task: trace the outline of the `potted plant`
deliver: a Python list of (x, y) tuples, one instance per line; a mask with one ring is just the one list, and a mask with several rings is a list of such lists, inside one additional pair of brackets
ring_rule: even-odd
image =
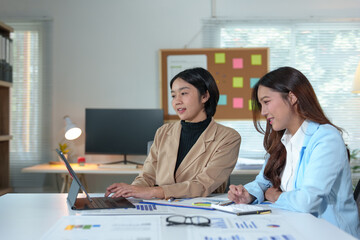
[[(61, 144), (63, 143), (59, 143), (59, 150), (62, 152), (66, 159), (68, 159), (68, 151), (69, 153), (68, 145), (65, 143)], [(62, 162), (62, 161), (59, 156), (59, 161)]]

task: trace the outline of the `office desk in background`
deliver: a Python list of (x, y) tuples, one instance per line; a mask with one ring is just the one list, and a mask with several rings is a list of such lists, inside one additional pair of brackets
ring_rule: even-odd
[[(94, 174), (101, 175), (105, 174), (105, 175), (109, 174), (118, 175), (116, 174), (123, 175), (138, 175), (142, 170), (142, 166), (140, 165), (136, 168), (126, 168), (112, 167), (106, 168), (106, 165), (99, 166), (99, 164), (86, 163), (83, 167), (76, 163), (72, 163), (71, 165), (76, 173), (79, 177), (81, 182), (86, 186), (85, 174)], [(70, 187), (71, 181), (71, 177), (70, 177), (66, 168), (64, 164), (55, 164), (57, 165), (49, 164), (41, 164), (23, 168), (22, 171), (24, 173), (49, 173), (60, 174), (62, 179), (62, 185), (60, 193), (66, 193)], [(251, 169), (237, 170), (235, 169), (232, 173), (232, 175), (251, 175), (255, 176), (259, 173), (260, 169)]]
[[(282, 236), (278, 235), (276, 239), (286, 239), (285, 236), (293, 235), (292, 240), (311, 240), (315, 239), (320, 240), (330, 239), (355, 240), (351, 236), (322, 219), (318, 219), (309, 214), (290, 212), (278, 209), (273, 209), (273, 213), (262, 215), (250, 215), (238, 217), (232, 214), (214, 211), (175, 207), (169, 207), (171, 212), (163, 215), (151, 215), (157, 230), (155, 239), (170, 239), (175, 240), (179, 239), (183, 240), (190, 239), (206, 239), (196, 234), (201, 228), (206, 236), (228, 235), (231, 230), (224, 228), (223, 224), (218, 220), (231, 218), (234, 224), (241, 223), (236, 233), (237, 239), (254, 239), (254, 234), (257, 236), (263, 234), (265, 239), (270, 239), (269, 232), (273, 232), (280, 231), (281, 228), (270, 230), (277, 227), (275, 223), (282, 224), (283, 229), (286, 225), (287, 232)], [(54, 226), (58, 226), (58, 221), (62, 222), (66, 216), (71, 216), (75, 218), (80, 222), (89, 221), (88, 224), (95, 224), (97, 217), (84, 219), (88, 216), (82, 216), (79, 211), (74, 211), (69, 208), (66, 200), (67, 194), (7, 194), (0, 197), (0, 227), (1, 239), (40, 239), (50, 229)], [(112, 222), (108, 225), (99, 227), (94, 231), (100, 231), (101, 239), (120, 239), (126, 235), (132, 234), (136, 235), (140, 230), (121, 229), (126, 225), (137, 219), (142, 222), (150, 214), (126, 215), (103, 215), (98, 218), (108, 217), (110, 219), (116, 217), (117, 221)], [(205, 216), (211, 219), (213, 224), (210, 228), (206, 227), (184, 226), (166, 226), (166, 217), (175, 214), (179, 214), (189, 216)], [(262, 232), (258, 229), (245, 229), (246, 221), (253, 221), (255, 224), (259, 222), (269, 222), (267, 232)], [(70, 239), (80, 239), (75, 232)], [(75, 228), (73, 231), (89, 231)], [(109, 235), (117, 230), (117, 235)], [(103, 195), (101, 194), (92, 194), (92, 196)], [(94, 235), (89, 238), (94, 240)], [(152, 240), (155, 238), (147, 238), (146, 239)], [(288, 229), (293, 230), (290, 233)], [(62, 227), (60, 230), (65, 231)]]
[[(130, 175), (135, 174), (135, 175), (139, 174), (142, 170), (142, 166), (138, 164), (138, 168), (120, 168), (116, 167), (116, 168), (112, 167), (106, 168), (103, 164), (100, 168), (99, 164), (85, 163), (84, 167), (76, 163), (72, 163), (71, 165), (74, 170), (80, 179), (80, 180), (84, 185), (86, 189), (87, 186), (84, 174), (115, 174)], [(49, 164), (41, 164), (28, 167), (22, 169), (22, 173), (49, 173), (60, 174), (62, 180), (61, 193), (68, 192), (71, 184), (71, 178), (66, 168), (65, 164)]]

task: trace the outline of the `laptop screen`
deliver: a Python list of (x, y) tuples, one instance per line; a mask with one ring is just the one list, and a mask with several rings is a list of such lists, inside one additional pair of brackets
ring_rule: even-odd
[[(63, 154), (59, 149), (56, 149), (56, 151), (61, 158), (63, 160), (70, 175), (76, 182), (78, 186), (77, 186), (72, 183), (71, 187), (69, 191), (69, 197), (68, 197), (72, 205), (75, 203), (79, 189), (81, 189), (88, 199), (90, 202), (91, 200), (91, 199), (85, 188), (81, 183), (79, 179), (64, 155)], [(74, 196), (76, 197), (71, 197)]]

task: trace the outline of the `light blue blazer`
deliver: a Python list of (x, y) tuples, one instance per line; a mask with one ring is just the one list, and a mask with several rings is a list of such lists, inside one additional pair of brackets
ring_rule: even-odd
[[(321, 125), (310, 121), (305, 134), (304, 142), (300, 154), (300, 158), (294, 178), (294, 190), (282, 193), (276, 202), (270, 206), (292, 211), (310, 213), (318, 218), (322, 218), (357, 238), (360, 238), (360, 231), (359, 218), (356, 204), (353, 197), (351, 174), (345, 145), (342, 137), (337, 129), (328, 124)], [(261, 171), (254, 181), (244, 185), (248, 192), (256, 198), (254, 204), (259, 203), (264, 201), (264, 192), (273, 185), (266, 179), (263, 174), (266, 161)]]

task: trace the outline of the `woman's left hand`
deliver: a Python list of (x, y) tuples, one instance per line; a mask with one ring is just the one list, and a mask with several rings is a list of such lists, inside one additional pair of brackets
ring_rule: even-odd
[(131, 185), (123, 183), (115, 183), (108, 187), (106, 192), (113, 193), (112, 198), (121, 197), (126, 197), (124, 198), (131, 197), (146, 199), (150, 199), (154, 197), (158, 197), (162, 194), (163, 194), (162, 188), (158, 187), (144, 187)]
[(276, 202), (282, 192), (282, 191), (276, 188), (270, 187), (272, 188), (267, 189), (265, 193), (265, 198), (269, 201), (273, 203)]

